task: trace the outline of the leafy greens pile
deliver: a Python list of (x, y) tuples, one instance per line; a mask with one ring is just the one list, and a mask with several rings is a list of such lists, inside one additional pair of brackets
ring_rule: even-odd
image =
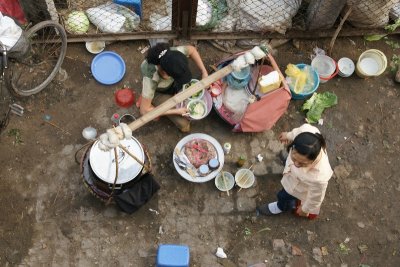
[(306, 101), (303, 105), (302, 108), (303, 111), (307, 111), (306, 115), (308, 123), (317, 123), (325, 109), (333, 106), (337, 104), (337, 96), (333, 93), (329, 92), (319, 93), (314, 93), (311, 98)]

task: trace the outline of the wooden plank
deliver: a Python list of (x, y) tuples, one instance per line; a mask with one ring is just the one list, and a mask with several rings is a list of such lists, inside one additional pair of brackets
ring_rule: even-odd
[[(288, 31), (285, 35), (277, 33), (244, 32), (217, 33), (192, 30), (190, 40), (228, 40), (251, 39), (292, 39), (290, 38), (307, 39), (330, 38), (335, 34), (335, 29), (331, 29), (318, 31), (305, 31), (293, 29)], [(178, 37), (178, 33), (174, 31), (164, 31), (160, 32), (144, 32), (122, 33), (110, 34), (104, 33), (77, 35), (68, 34), (68, 43), (91, 41), (118, 41), (135, 40), (158, 39), (158, 38), (165, 39), (175, 39)], [(377, 34), (386, 34), (391, 35), (400, 33), (400, 28), (393, 32), (389, 32), (383, 29), (371, 29), (349, 28), (348, 27), (342, 29), (338, 37), (350, 37)]]
[[(336, 29), (319, 30), (309, 31), (305, 31), (297, 29), (291, 29), (286, 32), (286, 34), (281, 34), (273, 32), (240, 32), (220, 33), (197, 31), (192, 30), (191, 35), (191, 40), (212, 40), (216, 39), (221, 40), (227, 40), (250, 39), (292, 39), (290, 38), (307, 39), (330, 38), (335, 34)], [(396, 34), (400, 33), (400, 28), (393, 32), (389, 32), (383, 29), (370, 29), (372, 28), (367, 29), (347, 27), (342, 29), (338, 37), (349, 37), (369, 35), (376, 34)]]
[(140, 117), (128, 125), (132, 131), (133, 131), (139, 128), (163, 114), (167, 111), (173, 108), (178, 104), (182, 102), (186, 99), (200, 91), (206, 88), (213, 83), (224, 77), (233, 71), (232, 65), (228, 65), (205, 78), (191, 86), (187, 89), (177, 94), (166, 101), (149, 112)]

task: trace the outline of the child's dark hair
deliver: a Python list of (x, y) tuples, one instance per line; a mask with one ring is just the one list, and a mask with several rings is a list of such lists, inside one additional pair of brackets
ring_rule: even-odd
[(303, 132), (296, 136), (292, 143), (287, 147), (288, 153), (291, 148), (296, 149), (297, 152), (302, 155), (306, 156), (309, 160), (313, 160), (314, 161), (318, 156), (321, 150), (322, 149), (326, 150), (326, 144), (325, 140), (321, 134), (317, 133)]
[(155, 46), (150, 48), (147, 53), (146, 58), (149, 64), (159, 65), (160, 63), (160, 56), (161, 52), (165, 50), (169, 50), (170, 46), (168, 43), (157, 43)]

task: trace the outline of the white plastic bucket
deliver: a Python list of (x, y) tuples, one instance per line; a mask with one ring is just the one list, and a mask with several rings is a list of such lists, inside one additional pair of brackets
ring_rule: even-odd
[(386, 69), (387, 67), (387, 59), (384, 53), (378, 50), (374, 49), (370, 49), (362, 53), (359, 58), (356, 65), (356, 74), (362, 78), (372, 77), (381, 75)]
[(311, 61), (311, 66), (316, 70), (318, 74), (320, 79), (320, 83), (324, 83), (336, 76), (338, 72), (337, 64), (336, 63), (333, 59), (328, 56), (324, 55), (318, 55)]
[(350, 58), (344, 57), (338, 61), (338, 71), (339, 76), (344, 77), (348, 77), (352, 75), (354, 73), (355, 69), (355, 65), (353, 61)]

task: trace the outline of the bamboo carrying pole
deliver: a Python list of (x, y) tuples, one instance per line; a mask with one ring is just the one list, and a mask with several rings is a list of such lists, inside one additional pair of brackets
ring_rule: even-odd
[(149, 122), (163, 114), (167, 111), (173, 108), (178, 104), (182, 102), (186, 99), (212, 84), (214, 82), (224, 77), (233, 71), (232, 65), (228, 65), (198, 82), (191, 86), (187, 89), (177, 94), (166, 101), (149, 112), (140, 117), (128, 125), (132, 131), (136, 130), (144, 125)]

